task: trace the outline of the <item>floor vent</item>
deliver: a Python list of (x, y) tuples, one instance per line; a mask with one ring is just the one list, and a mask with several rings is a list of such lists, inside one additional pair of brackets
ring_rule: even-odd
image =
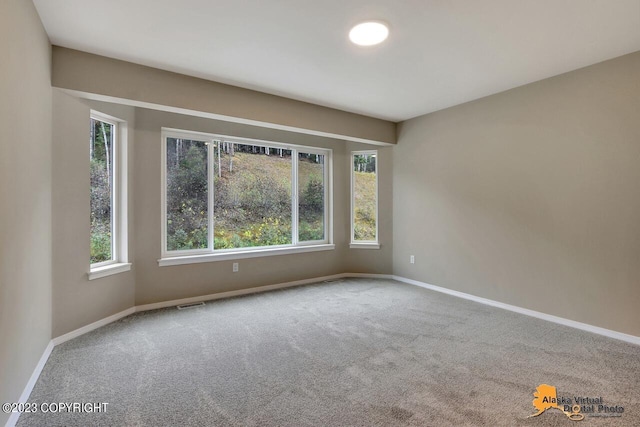
[(181, 310), (196, 307), (200, 306), (204, 306), (206, 304), (203, 302), (194, 302), (196, 303), (192, 303), (180, 305), (176, 306), (178, 310)]

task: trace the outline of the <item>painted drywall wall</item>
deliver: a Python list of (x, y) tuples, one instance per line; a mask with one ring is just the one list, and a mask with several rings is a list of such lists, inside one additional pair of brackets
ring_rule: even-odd
[[(640, 191), (640, 56), (639, 52), (405, 122), (399, 125), (399, 141), (393, 152), (394, 274), (640, 337)], [(416, 264), (409, 264), (409, 255), (415, 255)]]
[[(133, 172), (132, 156), (133, 132), (135, 125), (135, 108), (80, 100), (54, 88), (53, 93), (53, 172), (52, 176), (53, 192), (52, 216), (53, 224), (53, 336), (56, 337), (134, 306), (135, 276), (133, 270), (89, 281), (87, 274), (89, 267), (90, 232), (89, 225), (90, 212), (89, 147), (88, 140), (90, 109), (94, 109), (127, 122), (129, 130), (129, 175)], [(133, 192), (129, 189), (129, 216), (133, 217)], [(129, 255), (133, 256), (133, 241), (129, 238)]]
[(132, 105), (143, 106), (152, 105), (212, 114), (235, 120), (239, 119), (267, 127), (278, 126), (306, 133), (313, 132), (334, 136), (387, 143), (396, 143), (396, 124), (392, 122), (245, 89), (104, 57), (70, 49), (54, 46), (52, 78), (54, 87), (117, 98)]
[[(2, 2), (0, 17), (0, 51), (3, 55), (0, 70), (0, 128), (3, 132), (0, 144), (0, 402), (16, 402), (21, 394), (51, 338), (51, 129), (50, 44), (31, 1), (7, 0)], [(9, 414), (0, 413), (0, 426), (5, 424)]]
[[(136, 109), (135, 170), (135, 218), (134, 229), (136, 256), (134, 260), (136, 272), (136, 304), (138, 305), (236, 290), (340, 273), (351, 270), (350, 257), (355, 250), (348, 249), (349, 237), (349, 151), (344, 141), (335, 140), (300, 134), (145, 109)], [(327, 148), (333, 149), (334, 227), (335, 250), (239, 260), (239, 273), (232, 273), (232, 261), (221, 261), (177, 266), (159, 267), (157, 261), (161, 255), (161, 127), (190, 130)], [(359, 266), (364, 264), (368, 253), (370, 269), (390, 274), (392, 252), (363, 251), (367, 253), (360, 255), (357, 262)], [(387, 171), (382, 179), (383, 186), (388, 187), (387, 180), (391, 178)], [(363, 150), (369, 146), (354, 143), (353, 147)], [(385, 161), (391, 162), (389, 150), (384, 152)], [(383, 243), (390, 247), (390, 236), (386, 236), (389, 240)], [(382, 207), (390, 213), (390, 205)], [(390, 203), (390, 197), (384, 203)]]

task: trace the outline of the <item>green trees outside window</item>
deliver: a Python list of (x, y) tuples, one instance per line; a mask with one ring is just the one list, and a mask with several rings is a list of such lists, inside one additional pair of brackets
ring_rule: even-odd
[(103, 263), (114, 259), (114, 247), (113, 243), (114, 229), (113, 212), (114, 190), (114, 147), (115, 125), (91, 117), (90, 122), (90, 258), (90, 264)]
[(207, 142), (175, 138), (168, 138), (166, 148), (167, 182), (166, 192), (167, 226), (167, 250), (183, 250), (207, 248), (208, 242), (208, 187), (207, 178), (208, 174), (207, 149)]

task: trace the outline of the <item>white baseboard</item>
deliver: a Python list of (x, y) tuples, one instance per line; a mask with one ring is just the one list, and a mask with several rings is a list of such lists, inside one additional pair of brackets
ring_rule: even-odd
[(173, 300), (136, 306), (134, 311), (138, 312), (152, 310), (180, 305), (206, 301), (210, 301), (244, 295), (251, 294), (292, 287), (325, 281), (343, 278), (349, 276), (345, 273), (319, 277), (314, 278), (276, 284), (218, 293), (201, 296)]
[(52, 341), (54, 346), (56, 346), (79, 336), (116, 321), (131, 314), (135, 312), (135, 307), (132, 307), (125, 310), (102, 319), (60, 336), (53, 339)]
[(516, 306), (484, 298), (461, 292), (398, 276), (393, 276), (393, 279), (405, 283), (410, 284), (438, 292), (443, 293), (487, 305), (503, 309), (563, 325), (628, 342), (636, 345), (640, 345), (640, 337), (619, 332), (560, 317)]
[[(55, 345), (52, 339), (46, 347), (21, 395), (17, 403), (24, 403), (28, 402), (31, 393), (47, 361)], [(18, 412), (12, 412), (4, 427), (14, 427), (19, 419), (20, 413)]]
[(388, 279), (393, 280), (394, 276), (389, 274), (385, 274), (363, 273), (346, 273), (345, 272), (344, 277), (359, 278), (369, 278)]

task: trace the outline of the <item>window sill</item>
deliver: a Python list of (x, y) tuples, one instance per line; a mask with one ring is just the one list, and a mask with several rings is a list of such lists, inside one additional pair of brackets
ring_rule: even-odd
[(269, 256), (283, 255), (310, 252), (332, 250), (336, 249), (334, 244), (317, 244), (319, 245), (300, 246), (277, 248), (263, 248), (254, 250), (203, 254), (182, 256), (166, 257), (158, 260), (159, 267), (187, 264), (201, 263), (219, 261), (231, 260)]
[(116, 263), (91, 269), (88, 275), (88, 280), (93, 280), (104, 277), (124, 272), (131, 270), (132, 263)]
[(350, 243), (350, 248), (353, 249), (365, 249), (376, 250), (380, 249), (380, 245), (379, 243), (371, 242), (363, 243), (365, 242), (359, 243), (361, 242), (354, 242)]

